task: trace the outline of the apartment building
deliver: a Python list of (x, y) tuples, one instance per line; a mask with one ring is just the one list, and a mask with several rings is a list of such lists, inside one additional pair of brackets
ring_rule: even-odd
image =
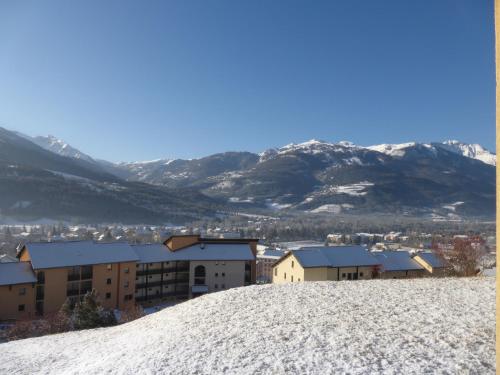
[(135, 280), (136, 264), (138, 258), (128, 243), (121, 242), (113, 243), (98, 243), (91, 241), (74, 241), (66, 242), (27, 243), (18, 254), (20, 261), (29, 262), (36, 276), (35, 309), (37, 315), (56, 313), (67, 299), (73, 302), (80, 300), (89, 291), (96, 289), (103, 307), (113, 309), (125, 309), (134, 303)]
[(257, 239), (215, 239), (190, 236), (171, 236), (163, 244), (137, 245), (132, 246), (125, 242), (99, 243), (90, 241), (28, 243), (20, 249), (17, 256), (19, 261), (0, 264), (0, 321), (41, 316), (57, 312), (67, 299), (75, 303), (83, 298), (86, 293), (95, 288), (103, 308), (124, 310), (138, 303), (150, 306), (164, 301), (185, 300), (203, 294), (256, 283), (256, 263), (255, 259)]
[(197, 235), (189, 235), (185, 236), (173, 236), (167, 239), (163, 244), (140, 245), (132, 246), (139, 258), (136, 267), (137, 274), (135, 300), (144, 305), (149, 305), (172, 300), (184, 300), (204, 294), (255, 283), (256, 273), (256, 266), (255, 257), (257, 240), (249, 239), (225, 239), (203, 238)]
[(35, 304), (35, 288), (36, 278), (29, 262), (8, 262), (0, 264), (0, 318), (5, 320), (22, 319), (34, 318)]

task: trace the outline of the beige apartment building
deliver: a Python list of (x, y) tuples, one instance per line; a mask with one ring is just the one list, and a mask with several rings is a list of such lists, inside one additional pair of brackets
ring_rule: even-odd
[(166, 240), (163, 245), (158, 244), (138, 245), (132, 246), (139, 259), (136, 265), (137, 279), (135, 300), (144, 305), (150, 305), (173, 300), (184, 300), (204, 294), (247, 285), (255, 283), (256, 273), (256, 264), (255, 259), (257, 239), (224, 239), (202, 238), (196, 235), (173, 236)]
[(184, 300), (204, 294), (255, 283), (256, 273), (255, 259), (257, 239), (214, 239), (191, 236), (172, 236), (162, 244), (138, 245), (132, 246), (125, 242), (101, 243), (90, 241), (28, 243), (18, 251), (18, 262), (0, 263), (0, 321), (35, 317), (57, 312), (67, 299), (75, 303), (83, 298), (86, 293), (95, 289), (103, 308), (124, 310), (138, 303), (149, 306), (165, 301)]

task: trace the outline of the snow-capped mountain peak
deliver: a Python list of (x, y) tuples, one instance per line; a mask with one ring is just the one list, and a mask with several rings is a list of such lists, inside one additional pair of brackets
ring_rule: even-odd
[(468, 144), (455, 140), (447, 140), (441, 144), (448, 150), (460, 154), (464, 156), (482, 161), (485, 163), (495, 166), (496, 164), (496, 155), (490, 152), (478, 144)]
[(30, 140), (39, 146), (49, 151), (53, 152), (62, 156), (70, 157), (94, 163), (94, 159), (88, 155), (71, 146), (67, 143), (62, 140), (50, 135), (47, 136), (43, 136), (29, 137), (29, 141)]

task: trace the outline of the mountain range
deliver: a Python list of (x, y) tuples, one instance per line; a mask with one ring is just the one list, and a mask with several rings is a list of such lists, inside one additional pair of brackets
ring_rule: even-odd
[(247, 152), (225, 152), (197, 159), (161, 159), (152, 161), (114, 163), (95, 159), (53, 136), (43, 137), (31, 137), (0, 128), (0, 171), (1, 187), (0, 208), (4, 216), (32, 220), (39, 218), (132, 222), (179, 222), (204, 217), (211, 217), (221, 212), (264, 212), (282, 214), (299, 212), (311, 214), (334, 215), (341, 213), (359, 215), (380, 213), (453, 219), (468, 217), (493, 218), (495, 209), (495, 172), (496, 156), (477, 144), (467, 144), (456, 141), (425, 143), (386, 144), (364, 147), (346, 141), (334, 143), (315, 140), (267, 150), (259, 154)]

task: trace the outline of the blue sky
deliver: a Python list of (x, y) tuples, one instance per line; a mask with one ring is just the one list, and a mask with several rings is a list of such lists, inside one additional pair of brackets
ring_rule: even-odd
[(174, 1), (32, 1), (3, 0), (0, 4), (0, 125), (32, 135), (52, 134), (95, 157), (111, 160), (146, 160), (164, 157), (192, 158), (229, 150), (257, 151), (314, 138), (329, 141), (349, 140), (359, 145), (453, 139), (482, 144), (494, 150), (495, 91), (493, 1), (483, 0), (285, 1), (184, 0)]

